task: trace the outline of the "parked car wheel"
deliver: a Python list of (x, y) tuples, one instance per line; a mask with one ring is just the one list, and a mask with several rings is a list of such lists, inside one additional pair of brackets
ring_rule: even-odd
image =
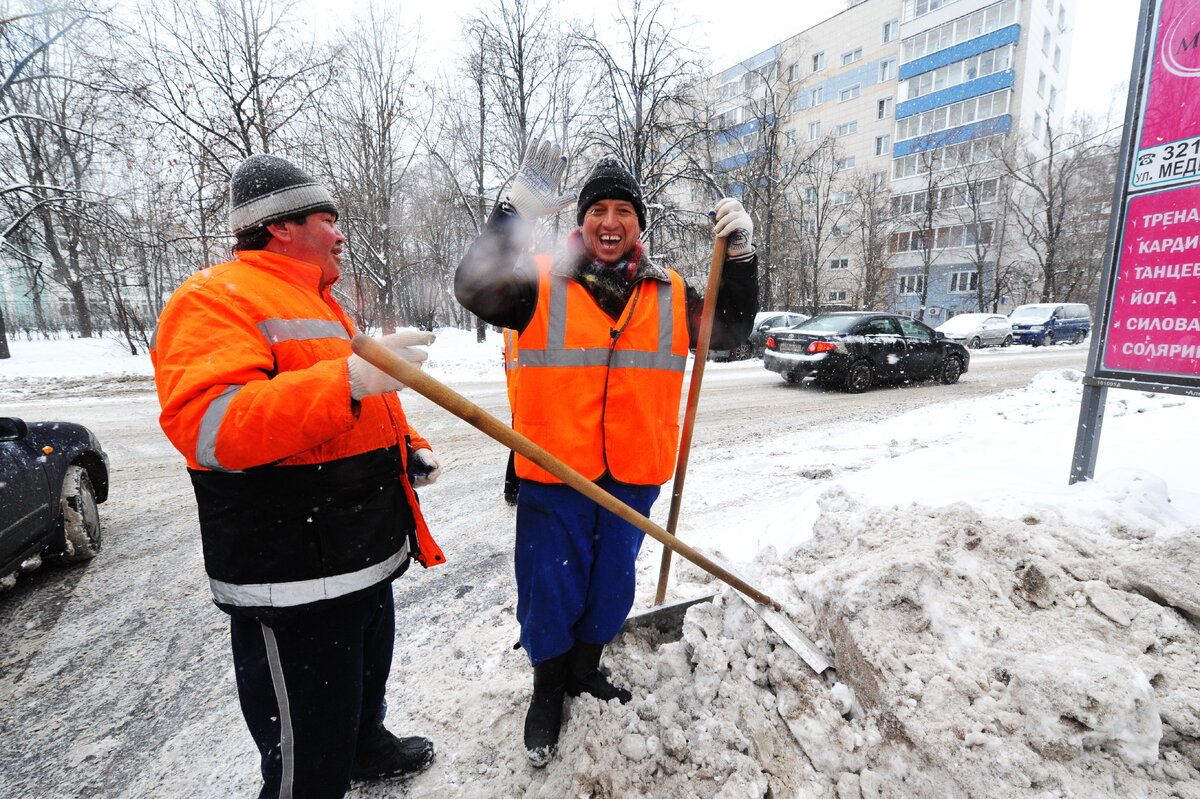
[(977, 335), (969, 341), (967, 346), (972, 349), (978, 349), (982, 347), (982, 341)]
[(1046, 332), (1043, 337), (1042, 342), (1041, 341), (1042, 346), (1053, 346), (1056, 342), (1052, 332)]
[(1086, 337), (1086, 332), (1081, 330), (1082, 331), (1077, 331), (1071, 340), (1071, 344), (1078, 344), (1083, 342)]
[(963, 363), (960, 358), (953, 356), (948, 356), (943, 363), (940, 378), (941, 383), (948, 385), (958, 382), (964, 370)]
[(91, 559), (101, 549), (101, 528), (96, 497), (90, 478), (82, 466), (68, 466), (65, 474), (60, 502), (62, 515), (64, 540), (62, 559), (68, 562), (77, 562)]
[(1013, 343), (1013, 337), (1010, 335), (1004, 339), (1002, 343), (1002, 347), (1010, 347)]
[(746, 342), (735, 348), (732, 352), (732, 360), (746, 360), (752, 358), (754, 354), (753, 346), (750, 343)]
[(874, 382), (874, 370), (870, 362), (865, 360), (859, 360), (850, 365), (847, 371), (843, 385), (846, 392), (851, 393), (861, 393), (867, 390)]

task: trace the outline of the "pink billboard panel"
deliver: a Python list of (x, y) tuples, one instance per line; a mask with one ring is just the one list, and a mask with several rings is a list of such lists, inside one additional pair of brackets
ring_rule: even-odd
[(1152, 40), (1154, 47), (1150, 55), (1148, 83), (1143, 106), (1142, 121), (1130, 186), (1133, 190), (1161, 187), (1194, 180), (1200, 177), (1200, 96), (1200, 4), (1193, 0), (1161, 0)]
[(1110, 370), (1184, 376), (1200, 376), (1200, 184), (1130, 197), (1119, 251), (1109, 326), (1102, 358), (1103, 368)]

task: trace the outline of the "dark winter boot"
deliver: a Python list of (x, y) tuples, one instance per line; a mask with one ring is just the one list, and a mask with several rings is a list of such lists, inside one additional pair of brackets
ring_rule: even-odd
[(351, 776), (353, 780), (363, 781), (412, 776), (426, 769), (435, 757), (435, 745), (430, 739), (418, 736), (399, 738), (381, 726), (359, 739)]
[(600, 669), (600, 660), (604, 645), (576, 641), (572, 648), (568, 653), (568, 667), (567, 692), (574, 697), (584, 693), (594, 696), (602, 701), (617, 699), (623, 704), (628, 703), (633, 697), (628, 690), (611, 684)]
[(566, 677), (568, 652), (534, 666), (534, 689), (524, 726), (524, 741), (527, 758), (534, 768), (544, 768), (555, 754), (561, 726), (563, 704), (566, 687)]

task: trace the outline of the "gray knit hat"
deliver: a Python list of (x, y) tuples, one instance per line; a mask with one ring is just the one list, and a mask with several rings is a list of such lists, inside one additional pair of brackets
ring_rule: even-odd
[(337, 210), (331, 195), (325, 187), (319, 184), (306, 172), (283, 158), (265, 154), (256, 154), (247, 158), (234, 170), (230, 183), (230, 223), (235, 235), (291, 217), (327, 211), (337, 217)]
[(641, 230), (646, 230), (646, 213), (640, 186), (634, 177), (615, 155), (605, 155), (600, 157), (585, 179), (579, 194), (577, 209), (577, 225), (582, 225), (584, 216), (588, 208), (596, 202), (605, 199), (615, 199), (628, 201), (634, 206)]

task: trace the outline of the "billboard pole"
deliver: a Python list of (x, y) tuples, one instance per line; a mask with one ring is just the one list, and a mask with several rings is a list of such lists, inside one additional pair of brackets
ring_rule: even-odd
[(1155, 0), (1142, 0), (1129, 85), (1129, 89), (1116, 178), (1110, 210), (1110, 220), (1106, 249), (1107, 269), (1102, 271), (1098, 303), (1102, 318), (1094, 329), (1083, 387), (1076, 437), (1068, 484), (1093, 479), (1108, 388), (1094, 380), (1107, 337), (1104, 332), (1108, 330), (1111, 299), (1119, 254), (1118, 249), (1126, 194), (1134, 151), (1138, 120), (1142, 105), (1148, 54), (1154, 48), (1149, 39), (1155, 12)]

